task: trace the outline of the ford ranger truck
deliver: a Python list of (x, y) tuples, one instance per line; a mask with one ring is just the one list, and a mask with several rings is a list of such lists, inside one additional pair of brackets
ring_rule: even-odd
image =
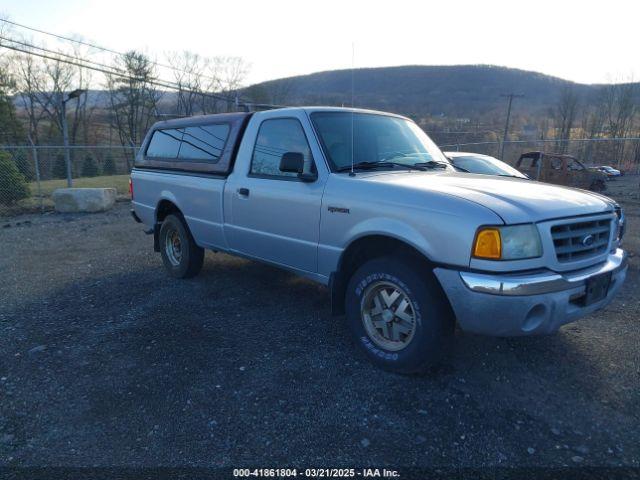
[(374, 363), (392, 371), (407, 373), (423, 371), (449, 351), (456, 324), (464, 331), (497, 336), (548, 334), (607, 305), (621, 288), (627, 271), (626, 254), (620, 247), (624, 229), (623, 212), (613, 200), (592, 192), (556, 186), (520, 178), (498, 177), (456, 172), (444, 155), (414, 122), (401, 116), (367, 110), (313, 107), (202, 116), (159, 122), (149, 130), (131, 173), (133, 217), (147, 227), (169, 275), (178, 278), (192, 277), (200, 271), (206, 249), (253, 259), (283, 268), (329, 287), (332, 313), (344, 315), (355, 342)]

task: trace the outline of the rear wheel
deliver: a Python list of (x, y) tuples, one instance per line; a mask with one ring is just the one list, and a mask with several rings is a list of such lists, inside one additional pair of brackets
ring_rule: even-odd
[(350, 280), (346, 294), (347, 321), (354, 339), (372, 362), (386, 369), (401, 373), (419, 373), (438, 363), (450, 349), (455, 325), (452, 313), (433, 274), (429, 271), (419, 272), (400, 257), (389, 256), (371, 260), (359, 268)]
[(159, 234), (159, 242), (161, 254), (165, 268), (170, 275), (176, 278), (189, 278), (198, 274), (202, 267), (204, 256), (204, 249), (198, 246), (195, 242), (186, 224), (180, 215), (171, 214), (166, 217), (162, 223)]

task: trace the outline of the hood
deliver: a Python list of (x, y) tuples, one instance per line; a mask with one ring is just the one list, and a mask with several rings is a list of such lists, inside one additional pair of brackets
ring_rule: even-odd
[(381, 182), (403, 188), (433, 192), (460, 197), (484, 206), (496, 213), (508, 224), (535, 222), (558, 218), (612, 211), (615, 202), (607, 197), (583, 190), (564, 187), (523, 179), (462, 173), (442, 172), (411, 172), (376, 172), (358, 173), (358, 177), (365, 181)]

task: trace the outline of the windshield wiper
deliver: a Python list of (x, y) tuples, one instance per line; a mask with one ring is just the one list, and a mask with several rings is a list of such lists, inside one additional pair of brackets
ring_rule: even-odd
[[(425, 167), (419, 164), (406, 164), (399, 162), (379, 161), (373, 162), (367, 161), (357, 162), (358, 163), (353, 164), (353, 169), (372, 169), (381, 168), (396, 167), (396, 166), (414, 170), (425, 171), (426, 169)], [(340, 172), (350, 171), (352, 168), (351, 164), (346, 166), (340, 167), (335, 171)]]
[(430, 160), (430, 161), (412, 164), (416, 166), (424, 168), (441, 168), (445, 169), (450, 165), (446, 163), (433, 160)]
[(498, 176), (504, 177), (508, 177), (522, 179), (527, 179), (529, 178), (524, 178), (520, 176), (511, 174), (495, 174)]

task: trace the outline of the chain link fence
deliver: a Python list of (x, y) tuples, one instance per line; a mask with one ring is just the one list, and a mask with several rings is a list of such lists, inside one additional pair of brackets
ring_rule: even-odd
[[(68, 186), (64, 146), (21, 146), (0, 146), (0, 216), (29, 212), (52, 210), (53, 204), (51, 196), (54, 190)], [(627, 174), (640, 174), (640, 138), (614, 139), (595, 139), (563, 140), (521, 140), (504, 142), (504, 160), (514, 166), (522, 152), (537, 151), (571, 154), (588, 166), (609, 165), (622, 168)], [(138, 147), (104, 146), (69, 146), (73, 187), (115, 187), (121, 199), (128, 196), (128, 179)], [(462, 151), (485, 154), (500, 158), (502, 142), (483, 142), (453, 143), (439, 144), (444, 151)]]
[[(51, 196), (54, 190), (67, 187), (67, 171), (64, 146), (20, 146), (0, 146), (0, 215), (9, 215), (19, 213), (50, 210), (54, 206)], [(117, 189), (118, 197), (122, 197), (128, 195), (128, 180), (137, 150), (137, 147), (103, 146), (70, 146), (69, 150), (72, 183), (72, 187), (113, 187)]]

